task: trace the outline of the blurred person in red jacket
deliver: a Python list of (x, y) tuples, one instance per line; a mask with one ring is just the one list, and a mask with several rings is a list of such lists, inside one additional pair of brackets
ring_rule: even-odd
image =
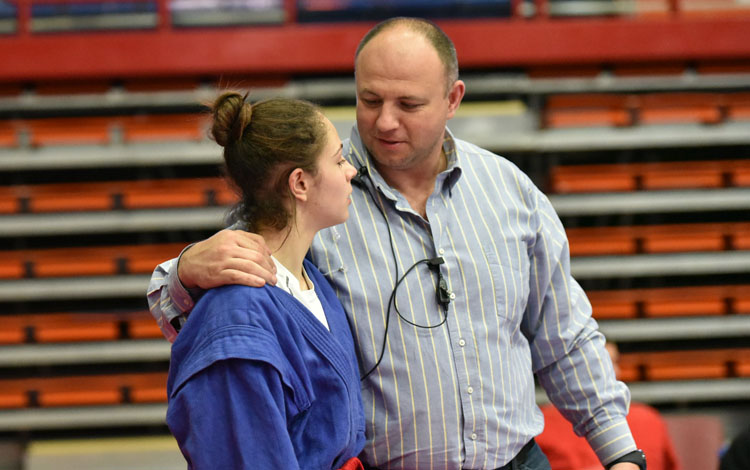
[[(586, 440), (575, 433), (571, 424), (553, 405), (541, 406), (545, 421), (544, 431), (535, 439), (549, 459), (552, 470), (601, 470), (602, 466)], [(648, 405), (631, 401), (627, 420), (637, 445), (645, 453), (649, 470), (680, 470), (681, 468), (665, 422), (657, 410)], [(616, 376), (620, 378), (619, 351), (616, 343), (608, 342), (606, 346), (612, 360)]]

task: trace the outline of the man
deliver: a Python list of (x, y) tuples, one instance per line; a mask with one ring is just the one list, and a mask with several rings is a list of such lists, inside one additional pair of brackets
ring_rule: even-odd
[[(640, 458), (625, 420), (629, 398), (627, 387), (617, 381), (586, 297), (569, 272), (569, 256), (564, 229), (546, 197), (510, 162), (453, 136), (445, 127), (465, 95), (452, 42), (430, 21), (400, 18), (380, 23), (364, 37), (356, 53), (357, 124), (343, 152), (359, 171), (352, 197), (351, 216), (345, 224), (318, 233), (309, 256), (331, 282), (348, 315), (359, 352), (368, 441), (362, 456), (370, 468), (419, 469), (484, 469), (509, 468), (548, 469), (550, 465), (532, 439), (543, 429), (543, 418), (534, 401), (534, 373), (554, 404), (566, 411), (602, 461), (616, 470), (637, 470)], [(175, 270), (174, 259), (157, 267), (148, 293), (152, 312), (169, 338), (175, 334), (169, 322), (193, 305), (186, 288), (204, 289), (228, 283), (258, 284), (274, 280), (261, 239), (238, 230), (225, 230), (183, 252)]]

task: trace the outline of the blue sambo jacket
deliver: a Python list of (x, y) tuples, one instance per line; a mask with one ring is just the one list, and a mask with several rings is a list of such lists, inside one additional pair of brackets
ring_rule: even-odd
[(209, 290), (196, 305), (173, 345), (167, 389), (169, 399), (167, 423), (191, 469), (293, 469), (328, 470), (338, 468), (350, 458), (358, 455), (364, 444), (364, 421), (360, 393), (359, 373), (350, 329), (344, 312), (330, 285), (310, 262), (305, 259), (305, 267), (314, 283), (330, 327), (330, 332), (301, 303), (279, 288), (271, 286), (256, 288), (241, 286), (226, 286)]

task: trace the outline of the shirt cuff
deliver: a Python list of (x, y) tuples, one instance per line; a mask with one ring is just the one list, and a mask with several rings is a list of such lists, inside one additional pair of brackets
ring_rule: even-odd
[(637, 447), (631, 433), (627, 423), (624, 419), (620, 422), (614, 423), (604, 431), (595, 436), (589, 436), (587, 439), (601, 462), (607, 464), (624, 455), (637, 449)]
[(178, 273), (179, 263), (182, 256), (194, 244), (190, 244), (184, 248), (178, 257), (174, 269), (168, 273), (168, 281), (167, 285), (169, 296), (179, 311), (187, 314), (191, 311), (195, 304), (193, 296), (200, 297), (204, 291), (201, 289), (187, 289), (180, 281)]

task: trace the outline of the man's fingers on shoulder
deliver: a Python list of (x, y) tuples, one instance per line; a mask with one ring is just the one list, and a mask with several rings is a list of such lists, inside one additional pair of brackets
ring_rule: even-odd
[(261, 287), (266, 284), (265, 280), (261, 277), (251, 274), (246, 273), (241, 271), (233, 270), (225, 271), (224, 276), (227, 281), (227, 284), (233, 284), (246, 285), (252, 287)]

